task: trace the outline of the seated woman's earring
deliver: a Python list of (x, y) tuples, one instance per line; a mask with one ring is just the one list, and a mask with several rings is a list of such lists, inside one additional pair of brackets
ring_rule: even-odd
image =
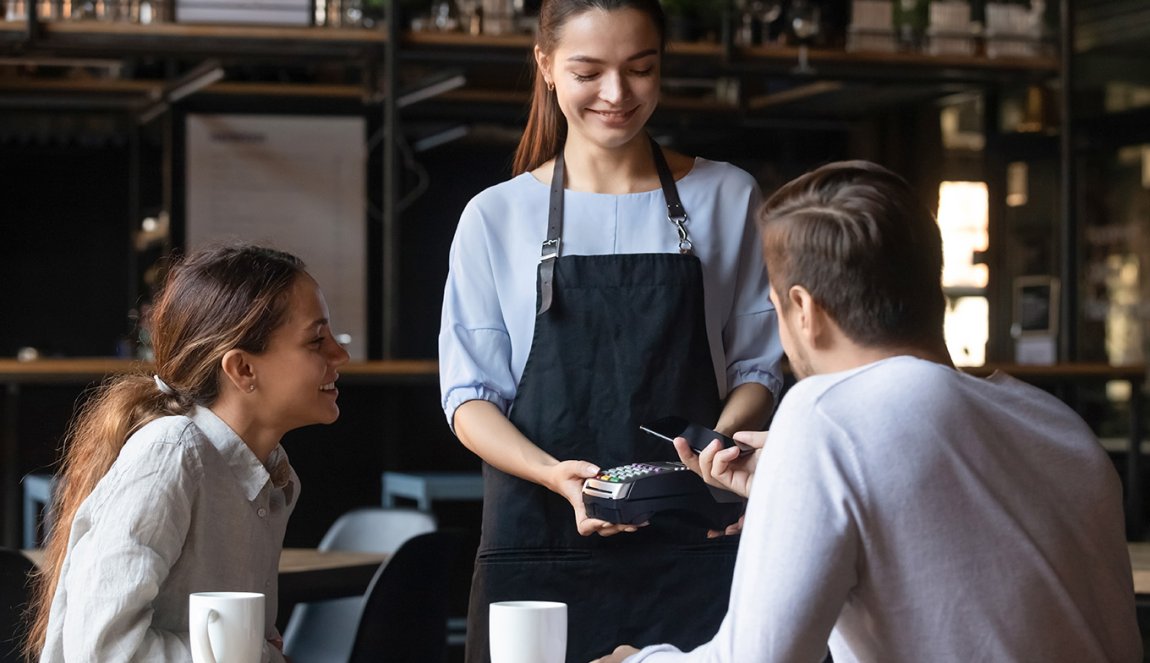
[(253, 384), (249, 385), (249, 392), (254, 392), (256, 388), (256, 386), (253, 382)]
[(546, 86), (549, 92), (553, 92), (555, 88), (555, 87), (554, 83), (548, 80), (546, 81), (545, 82)]

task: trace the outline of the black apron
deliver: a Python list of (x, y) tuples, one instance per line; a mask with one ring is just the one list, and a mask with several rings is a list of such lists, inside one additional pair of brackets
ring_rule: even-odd
[[(722, 407), (707, 338), (701, 263), (691, 252), (675, 183), (659, 147), (651, 142), (671, 220), (680, 237), (681, 254), (559, 256), (564, 176), (562, 151), (555, 159), (548, 235), (538, 281), (539, 307), (531, 349), (509, 418), (526, 437), (559, 460), (589, 460), (604, 469), (637, 461), (678, 460), (672, 445), (640, 432), (639, 425), (672, 413), (707, 426), (716, 423)], [(670, 514), (654, 517), (649, 527), (608, 537), (578, 535), (570, 503), (543, 487), (502, 472), (484, 463), (483, 527), (470, 597), (466, 660), (470, 663), (488, 662), (488, 604), (505, 600), (554, 600), (568, 603), (568, 663), (585, 663), (621, 644), (643, 645), (667, 642), (687, 650), (713, 638), (726, 611), (738, 537), (707, 540), (704, 529)]]

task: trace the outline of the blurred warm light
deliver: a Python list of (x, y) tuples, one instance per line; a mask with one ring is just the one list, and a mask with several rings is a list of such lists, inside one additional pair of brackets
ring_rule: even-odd
[(943, 288), (985, 288), (988, 280), (987, 266), (983, 264), (974, 264), (974, 253), (987, 250), (988, 243), (988, 191), (985, 182), (946, 181), (940, 184), (938, 218), (943, 240), (944, 259)]
[(985, 297), (969, 296), (955, 299), (947, 309), (944, 326), (947, 345), (952, 361), (958, 366), (982, 366), (985, 362), (985, 348), (988, 337), (988, 303)]
[(1027, 162), (1018, 161), (1007, 165), (1007, 187), (1006, 204), (1011, 207), (1018, 207), (1026, 205), (1028, 201), (1029, 179)]
[(1143, 188), (1150, 188), (1150, 146), (1143, 145), (1141, 148), (1141, 159), (1142, 163), (1141, 174), (1141, 181)]
[(1143, 350), (1144, 322), (1141, 312), (1143, 308), (1139, 285), (1141, 268), (1140, 257), (1135, 254), (1119, 254), (1106, 257), (1106, 276), (1105, 281), (1108, 303), (1105, 322), (1106, 336), (1105, 344), (1108, 361), (1113, 365), (1136, 365), (1144, 362), (1145, 354)]
[(978, 293), (987, 286), (988, 272), (986, 264), (975, 264), (976, 252), (985, 252), (988, 247), (988, 189), (984, 182), (947, 181), (940, 184), (938, 218), (943, 243), (944, 261), (943, 286), (948, 292), (948, 307), (945, 320), (945, 333), (948, 349), (955, 364), (961, 366), (978, 366), (985, 364), (985, 349), (989, 331), (989, 308), (987, 298)]

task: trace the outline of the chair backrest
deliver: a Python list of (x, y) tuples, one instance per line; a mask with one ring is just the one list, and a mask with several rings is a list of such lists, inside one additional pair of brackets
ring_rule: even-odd
[(30, 597), (29, 579), (35, 568), (34, 564), (18, 550), (0, 548), (0, 663), (22, 663), (23, 659), (20, 650), (24, 633), (24, 612)]
[(456, 534), (449, 531), (436, 531), (409, 539), (377, 572), (369, 588), (348, 663), (443, 663), (447, 653), (448, 598), (453, 558), (459, 544)]
[(45, 537), (51, 528), (53, 518), (52, 509), (52, 496), (57, 491), (60, 480), (55, 475), (37, 472), (25, 475), (21, 480), (23, 488), (23, 540), (22, 547), (28, 549), (40, 547), (42, 533)]
[(322, 550), (335, 550), (365, 552), (393, 553), (407, 540), (417, 535), (434, 531), (437, 525), (435, 517), (431, 513), (405, 508), (373, 508), (354, 509), (339, 517), (328, 530), (318, 546)]
[[(355, 638), (355, 631), (363, 609), (365, 597), (350, 597), (296, 605), (284, 631), (284, 650), (295, 663), (335, 663), (346, 661)], [(436, 530), (436, 519), (429, 513), (403, 508), (361, 508), (342, 514), (329, 529), (317, 547), (321, 550), (335, 550), (394, 554), (409, 538)]]

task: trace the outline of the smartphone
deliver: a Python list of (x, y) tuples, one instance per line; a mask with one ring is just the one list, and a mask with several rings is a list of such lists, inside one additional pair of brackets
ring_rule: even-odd
[(716, 439), (720, 440), (723, 448), (736, 447), (740, 448), (740, 455), (751, 453), (754, 449), (731, 438), (677, 416), (663, 417), (655, 422), (639, 426), (641, 430), (654, 436), (670, 442), (677, 437), (682, 437), (686, 439), (690, 448), (698, 454)]

